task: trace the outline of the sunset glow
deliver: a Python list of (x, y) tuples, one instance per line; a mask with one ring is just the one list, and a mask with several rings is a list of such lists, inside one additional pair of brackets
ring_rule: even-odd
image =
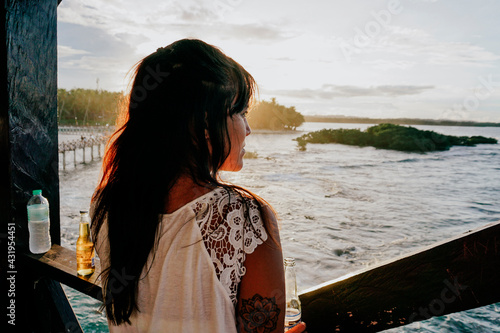
[(500, 46), (498, 42), (500, 2), (491, 0), (470, 1), (432, 0), (320, 1), (267, 1), (258, 0), (174, 1), (152, 0), (144, 3), (128, 0), (63, 0), (58, 9), (59, 87), (68, 89), (97, 87), (114, 91), (126, 90), (126, 74), (138, 60), (160, 47), (182, 38), (199, 38), (218, 47), (245, 67), (256, 79), (260, 88), (260, 98), (267, 100), (274, 96), (282, 104), (293, 105), (304, 115), (340, 115), (385, 118), (396, 117), (487, 121), (500, 122)]

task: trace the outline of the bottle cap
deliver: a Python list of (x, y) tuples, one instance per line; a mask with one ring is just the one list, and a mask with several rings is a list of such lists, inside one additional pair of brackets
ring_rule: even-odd
[(80, 214), (88, 214), (89, 211), (87, 210), (80, 210)]
[(285, 258), (284, 257), (284, 261), (285, 265), (294, 266), (295, 264), (295, 258), (289, 257)]
[(32, 193), (34, 195), (41, 195), (42, 194), (42, 190), (38, 189), (39, 190), (33, 190)]

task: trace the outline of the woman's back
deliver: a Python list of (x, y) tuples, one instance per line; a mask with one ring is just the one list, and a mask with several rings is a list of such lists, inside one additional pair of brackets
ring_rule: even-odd
[[(174, 331), (183, 332), (236, 332), (235, 308), (239, 283), (245, 272), (244, 264), (246, 255), (253, 252), (267, 237), (255, 199), (246, 198), (232, 190), (217, 188), (188, 203), (171, 213), (163, 215), (159, 233), (159, 243), (154, 255), (151, 255), (140, 279), (138, 289), (138, 305), (140, 312), (135, 312), (130, 318), (132, 325), (110, 326), (110, 332), (123, 332), (127, 331), (148, 332)], [(105, 244), (100, 243), (97, 250), (104, 266), (107, 262)], [(118, 284), (123, 281), (118, 281), (113, 287), (119, 288)]]
[(123, 124), (115, 133), (105, 155), (102, 178), (93, 198), (92, 230), (103, 265), (103, 296), (111, 330), (207, 332), (283, 332), (285, 307), (283, 261), (276, 219), (273, 211), (263, 200), (243, 188), (221, 182), (219, 171), (239, 171), (244, 165), (245, 139), (251, 132), (246, 116), (256, 90), (255, 80), (242, 66), (216, 48), (199, 40), (184, 39), (157, 50), (138, 63), (130, 92), (130, 97)]

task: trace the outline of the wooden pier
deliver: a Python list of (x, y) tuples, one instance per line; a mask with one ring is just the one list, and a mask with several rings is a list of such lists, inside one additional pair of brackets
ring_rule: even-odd
[[(86, 150), (90, 150), (90, 161), (94, 161), (94, 152), (97, 147), (97, 153), (99, 158), (101, 158), (101, 150), (103, 150), (106, 143), (108, 139), (108, 136), (100, 135), (96, 136), (92, 135), (88, 136), (83, 136), (79, 139), (68, 141), (63, 142), (58, 145), (58, 151), (62, 156), (62, 160), (63, 170), (66, 170), (66, 156), (68, 152), (72, 152), (73, 158), (73, 163), (75, 168), (78, 163), (86, 163)], [(82, 150), (82, 161), (78, 161), (77, 156), (77, 151)]]
[(58, 130), (59, 134), (68, 134), (86, 136), (91, 135), (95, 136), (99, 135), (108, 136), (115, 130), (109, 126), (71, 126), (59, 125)]

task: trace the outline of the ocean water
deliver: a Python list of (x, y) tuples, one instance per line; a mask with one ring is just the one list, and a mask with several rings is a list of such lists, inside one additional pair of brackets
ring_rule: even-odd
[[(294, 138), (307, 132), (327, 128), (367, 128), (367, 124), (306, 123), (295, 133), (254, 133), (247, 138), (246, 151), (257, 153), (257, 158), (245, 159), (245, 168), (237, 173), (223, 173), (223, 179), (248, 188), (265, 199), (275, 208), (279, 216), (284, 255), (296, 258), (299, 289), (303, 290), (316, 285), (400, 256), (475, 228), (500, 220), (500, 145), (479, 145), (475, 147), (452, 147), (449, 151), (425, 153), (410, 153), (336, 144), (307, 144), (307, 151), (298, 151)], [(77, 246), (79, 210), (88, 208), (91, 195), (99, 179), (100, 161), (68, 167), (60, 174), (62, 244), (71, 248)], [(436, 318), (393, 329), (386, 332), (494, 332), (500, 330), (500, 303)], [(98, 311), (99, 303), (66, 287), (68, 295), (85, 332), (107, 332), (107, 327), (104, 315)], [(451, 135), (481, 135), (500, 139), (500, 128), (421, 126), (413, 126)], [(69, 138), (61, 133), (60, 141)]]

